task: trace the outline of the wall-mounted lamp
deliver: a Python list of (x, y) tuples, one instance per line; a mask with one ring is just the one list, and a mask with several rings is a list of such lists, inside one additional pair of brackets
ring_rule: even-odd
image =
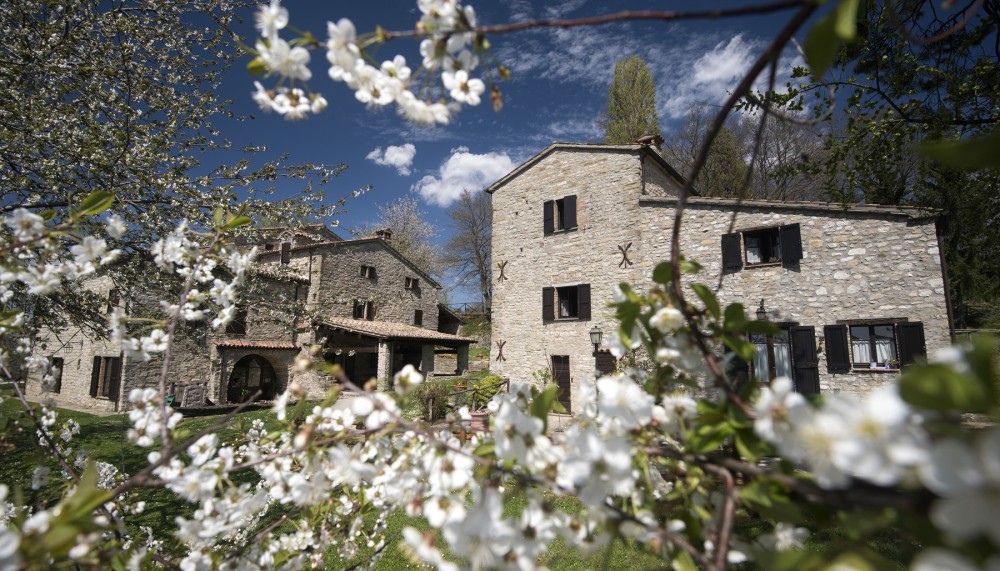
[(756, 312), (757, 319), (762, 321), (766, 321), (768, 317), (768, 313), (765, 307), (764, 303), (764, 299), (762, 298), (759, 306)]
[(594, 345), (594, 352), (596, 353), (598, 349), (602, 342), (603, 332), (601, 328), (595, 325), (590, 331), (589, 334), (591, 343)]

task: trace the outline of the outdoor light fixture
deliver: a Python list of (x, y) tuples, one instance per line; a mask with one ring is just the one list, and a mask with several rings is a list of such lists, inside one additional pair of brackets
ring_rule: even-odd
[(768, 313), (765, 307), (764, 303), (764, 299), (762, 298), (759, 306), (756, 312), (757, 319), (762, 321), (766, 321), (768, 317)]
[(600, 345), (601, 345), (603, 333), (602, 329), (595, 325), (590, 331), (589, 334), (591, 342), (594, 346), (595, 353), (597, 352)]

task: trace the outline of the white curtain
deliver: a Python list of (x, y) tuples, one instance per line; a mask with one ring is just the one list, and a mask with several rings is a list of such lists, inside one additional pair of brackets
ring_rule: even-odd
[(780, 376), (792, 377), (790, 346), (786, 341), (775, 339), (774, 351), (776, 374)]
[(767, 346), (766, 342), (762, 343), (755, 343), (755, 353), (753, 362), (754, 372), (755, 376), (762, 382), (769, 382), (771, 381), (770, 377)]
[(750, 264), (760, 263), (764, 260), (761, 259), (760, 238), (753, 236), (745, 236), (746, 248), (746, 262)]

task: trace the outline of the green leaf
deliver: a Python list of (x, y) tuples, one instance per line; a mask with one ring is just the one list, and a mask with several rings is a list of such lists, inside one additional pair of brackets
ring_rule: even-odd
[(698, 454), (703, 454), (718, 449), (733, 432), (732, 428), (729, 424), (723, 423), (718, 423), (714, 424), (703, 424), (698, 426), (690, 435), (688, 439), (688, 443), (693, 453)]
[(735, 353), (743, 360), (749, 362), (752, 360), (755, 354), (755, 348), (754, 344), (739, 338), (728, 335), (724, 335), (723, 340), (724, 344)]
[(738, 303), (733, 303), (725, 308), (724, 317), (724, 327), (726, 331), (738, 330), (746, 321), (744, 305)]
[(754, 462), (771, 452), (770, 447), (751, 430), (742, 430), (736, 433), (735, 439), (735, 443), (737, 451), (741, 456), (749, 461)]
[(216, 228), (221, 228), (224, 222), (225, 218), (225, 213), (221, 205), (213, 211), (213, 221)]
[(843, 0), (834, 10), (820, 18), (807, 35), (804, 44), (805, 57), (811, 69), (813, 78), (820, 79), (832, 65), (842, 44), (846, 41), (853, 41), (856, 37), (856, 31), (857, 13), (859, 0)]
[(698, 571), (698, 568), (690, 554), (682, 550), (678, 550), (671, 563), (672, 568), (676, 571)]
[(959, 373), (949, 366), (941, 364), (929, 364), (929, 365), (909, 367), (903, 374), (899, 384), (900, 397), (911, 405), (929, 410), (943, 411), (986, 412), (991, 408), (993, 388), (988, 380), (979, 379), (971, 375)]
[(266, 73), (267, 69), (266, 65), (261, 57), (256, 57), (247, 64), (247, 70), (251, 76), (260, 76)]
[(654, 282), (666, 285), (672, 283), (673, 268), (670, 262), (662, 262), (657, 265), (653, 272), (653, 278)]
[(529, 413), (533, 416), (542, 420), (543, 424), (543, 431), (547, 430), (547, 425), (548, 415), (552, 408), (556, 398), (558, 387), (554, 384), (547, 387), (534, 397), (529, 408)]
[(483, 458), (494, 457), (495, 455), (495, 441), (491, 440), (481, 444), (475, 449), (474, 454), (479, 457)]
[(780, 329), (776, 325), (769, 321), (759, 320), (748, 320), (743, 323), (740, 332), (749, 333), (772, 335), (779, 333)]
[(98, 190), (91, 193), (83, 200), (76, 214), (83, 216), (90, 216), (98, 214), (108, 209), (114, 203), (115, 195), (111, 192)]
[(914, 146), (915, 151), (926, 158), (957, 169), (972, 170), (1000, 167), (1000, 130), (987, 135), (958, 140), (931, 140), (922, 142)]
[(231, 229), (247, 225), (252, 223), (252, 219), (247, 216), (235, 216), (228, 221), (223, 227), (223, 229)]
[(690, 285), (691, 288), (705, 305), (706, 308), (714, 318), (719, 319), (721, 311), (719, 303), (713, 291), (703, 284), (695, 283)]

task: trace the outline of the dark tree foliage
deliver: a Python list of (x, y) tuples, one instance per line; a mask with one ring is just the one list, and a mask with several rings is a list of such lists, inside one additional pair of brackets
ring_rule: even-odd
[(609, 90), (604, 142), (610, 144), (628, 144), (633, 143), (642, 136), (660, 134), (660, 127), (656, 107), (654, 82), (646, 64), (639, 56), (634, 55), (629, 58), (616, 62), (613, 78)]
[(833, 83), (836, 99), (823, 98), (816, 111), (842, 110), (843, 122), (828, 131), (824, 166), (827, 196), (834, 201), (926, 206), (941, 209), (944, 256), (950, 278), (950, 290), (957, 327), (1000, 326), (1000, 258), (984, 253), (997, 251), (1000, 214), (1000, 176), (995, 169), (964, 173), (931, 163), (915, 152), (916, 145), (927, 140), (966, 138), (996, 131), (1000, 116), (1000, 0), (958, 2), (949, 9), (932, 0), (909, 0), (898, 2), (866, 2), (859, 23), (858, 40), (842, 49)]

